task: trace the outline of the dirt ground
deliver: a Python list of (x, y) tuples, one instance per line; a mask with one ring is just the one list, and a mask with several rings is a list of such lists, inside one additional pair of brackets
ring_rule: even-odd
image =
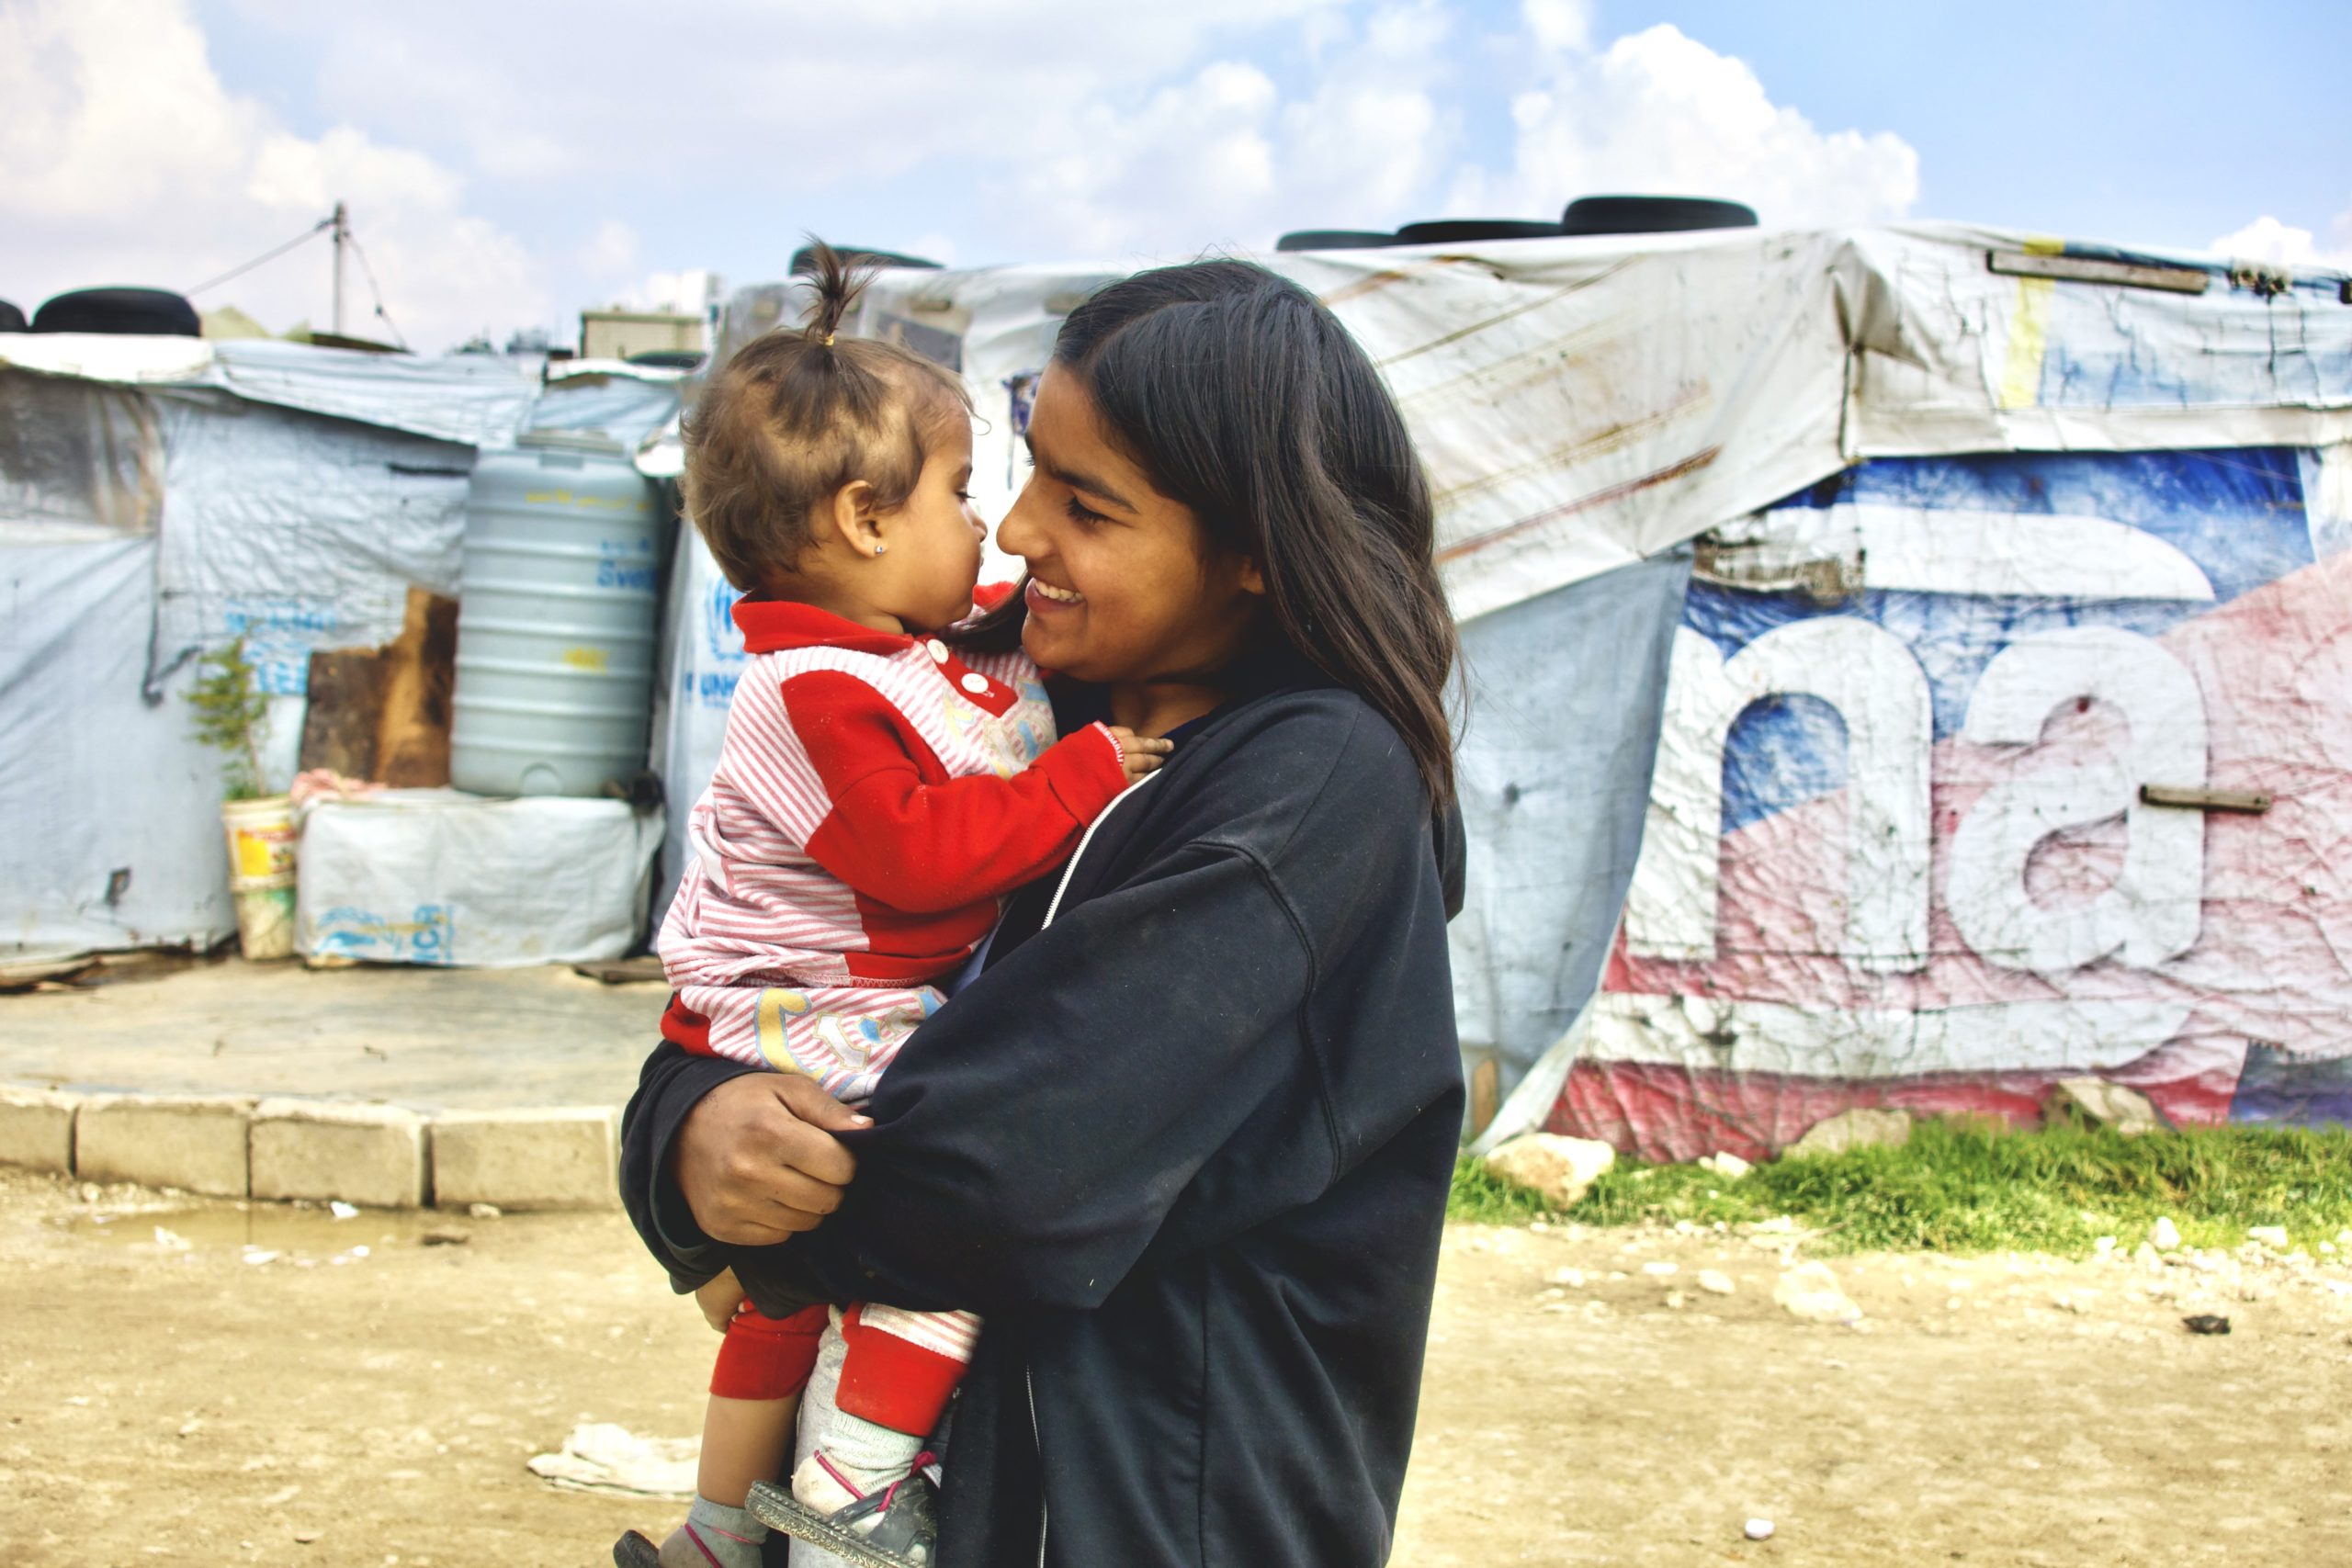
[[(2332, 1256), (2291, 1266), (1883, 1256), (1831, 1260), (1864, 1325), (1800, 1324), (1771, 1302), (1789, 1235), (1456, 1229), (1447, 1244), (1416, 1455), (1395, 1562), (1414, 1568), (1504, 1564), (2320, 1564), (2352, 1561), (2341, 1513), (2352, 1470), (2352, 1281)], [(689, 1305), (673, 1300), (616, 1216), (390, 1216), (210, 1203), (0, 1171), (0, 1560), (17, 1568), (181, 1562), (590, 1567), (626, 1525), (662, 1526), (669, 1507), (554, 1491), (524, 1467), (581, 1419), (612, 1420), (653, 1435), (691, 1431), (712, 1340)], [(2188, 1336), (2183, 1314), (2226, 1311), (2229, 1337)], [(1775, 1522), (1770, 1541), (1742, 1539), (1750, 1517)]]

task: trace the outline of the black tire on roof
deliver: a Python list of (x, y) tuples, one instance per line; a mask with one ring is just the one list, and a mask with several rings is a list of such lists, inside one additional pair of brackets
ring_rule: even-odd
[(1618, 195), (1580, 197), (1569, 203), (1563, 215), (1561, 231), (1573, 235), (1649, 233), (1757, 227), (1758, 219), (1754, 209), (1741, 203), (1712, 198)]
[(1374, 248), (1395, 245), (1398, 241), (1392, 232), (1336, 230), (1309, 230), (1286, 232), (1277, 241), (1276, 251), (1284, 253), (1311, 251)]
[(201, 326), (197, 311), (185, 297), (166, 290), (129, 287), (107, 287), (69, 291), (53, 297), (40, 306), (29, 323), (31, 332), (201, 336)]
[(1458, 219), (1422, 221), (1402, 225), (1396, 231), (1396, 243), (1400, 244), (1464, 243), (1491, 241), (1556, 237), (1563, 232), (1559, 225), (1548, 221), (1508, 219)]

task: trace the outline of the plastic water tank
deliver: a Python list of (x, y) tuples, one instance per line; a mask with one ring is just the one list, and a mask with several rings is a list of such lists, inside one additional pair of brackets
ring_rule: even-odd
[(515, 450), (484, 453), (474, 468), (469, 491), (453, 705), (451, 777), (458, 788), (488, 795), (596, 795), (611, 782), (630, 780), (646, 766), (658, 603), (661, 517), (653, 487), (636, 471), (618, 444), (595, 434), (543, 430), (523, 435)]

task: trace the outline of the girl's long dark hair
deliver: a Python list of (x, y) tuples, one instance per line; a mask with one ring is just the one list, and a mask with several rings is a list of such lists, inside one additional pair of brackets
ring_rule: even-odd
[[(1367, 355), (1329, 310), (1301, 287), (1250, 263), (1213, 259), (1141, 273), (1102, 288), (1065, 321), (1052, 359), (1086, 386), (1104, 431), (1166, 495), (1193, 510), (1215, 546), (1257, 560), (1265, 578), (1272, 626), (1293, 649), (1385, 716), (1405, 739), (1434, 803), (1453, 798), (1453, 755), (1445, 693), (1459, 648), (1433, 562), (1434, 517), (1429, 486), (1399, 412)], [(1018, 616), (1018, 596), (1005, 607), (1007, 620)]]

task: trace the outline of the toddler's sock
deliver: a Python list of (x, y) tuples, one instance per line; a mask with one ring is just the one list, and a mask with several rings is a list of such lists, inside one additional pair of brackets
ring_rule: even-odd
[(660, 1553), (661, 1568), (761, 1568), (763, 1543), (770, 1530), (746, 1509), (729, 1506), (696, 1496), (684, 1524), (662, 1544)]
[(858, 1495), (905, 1477), (922, 1450), (924, 1439), (836, 1409), (823, 1423), (810, 1458), (821, 1458)]

